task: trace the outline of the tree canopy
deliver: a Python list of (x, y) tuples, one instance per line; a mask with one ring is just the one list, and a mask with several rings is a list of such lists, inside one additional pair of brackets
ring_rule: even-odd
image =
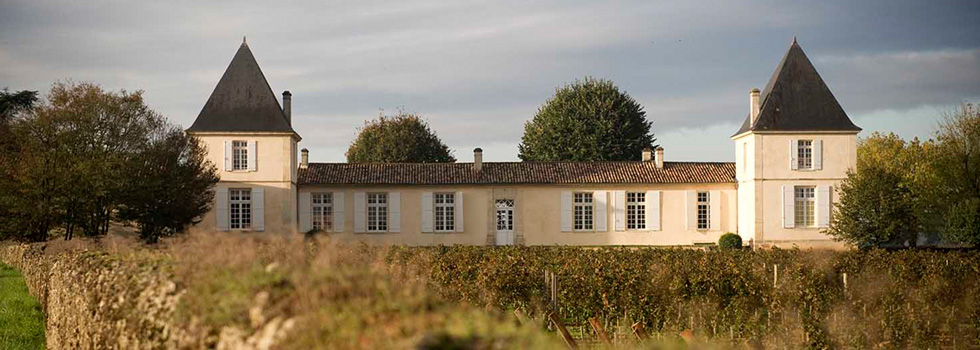
[(382, 114), (379, 118), (365, 122), (357, 137), (352, 143), (346, 153), (348, 163), (422, 163), (455, 162), (452, 152), (429, 127), (427, 123), (417, 115), (400, 111), (396, 115), (388, 116)]
[(643, 107), (626, 93), (621, 91), (610, 81), (588, 77), (557, 89), (555, 95), (541, 106), (530, 122), (526, 122), (518, 157), (525, 161), (613, 161), (638, 160), (643, 149), (654, 145), (655, 140), (651, 131), (651, 122), (647, 120)]

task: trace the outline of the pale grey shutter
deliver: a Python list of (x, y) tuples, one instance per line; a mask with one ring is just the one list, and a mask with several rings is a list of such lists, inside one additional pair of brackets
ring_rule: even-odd
[(782, 195), (783, 217), (783, 228), (795, 228), (795, 216), (794, 207), (795, 203), (794, 192), (794, 187), (783, 185), (782, 188)]
[(311, 216), (312, 206), (312, 197), (311, 193), (305, 192), (300, 192), (299, 195), (298, 211), (299, 221), (299, 232), (304, 233), (309, 232), (312, 228)]
[(816, 170), (822, 170), (822, 140), (814, 140), (813, 143), (813, 155), (812, 153), (813, 169)]
[(221, 231), (229, 231), (229, 190), (226, 188), (218, 188), (217, 187), (215, 197), (216, 230)]
[(829, 227), (831, 211), (832, 209), (831, 186), (827, 185), (817, 186), (815, 196), (817, 206), (816, 207), (817, 227)]
[(333, 218), (334, 232), (343, 232), (345, 228), (345, 192), (333, 192)]
[(657, 231), (661, 230), (661, 211), (660, 207), (661, 199), (660, 200), (661, 191), (646, 191), (645, 199), (646, 210), (645, 215), (646, 229), (650, 231)]
[(697, 230), (697, 192), (693, 190), (688, 190), (690, 191), (686, 191), (686, 201), (685, 205), (686, 211), (686, 230)]
[(455, 193), (455, 201), (454, 199), (455, 209), (454, 207), (455, 213), (454, 217), (456, 222), (454, 223), (456, 232), (464, 232), (464, 209), (463, 205), (464, 203), (463, 194), (460, 190)]
[(572, 191), (562, 191), (560, 200), (561, 206), (561, 216), (560, 214), (561, 230), (563, 232), (572, 232)]
[(254, 188), (251, 190), (252, 210), (252, 222), (253, 230), (258, 231), (264, 231), (264, 188)]
[(361, 233), (365, 232), (366, 221), (365, 212), (366, 209), (365, 204), (365, 192), (354, 192), (354, 233)]
[(421, 211), (422, 215), (422, 232), (434, 232), (433, 222), (434, 218), (433, 197), (433, 192), (424, 192), (422, 195)]
[(224, 143), (224, 171), (233, 171), (232, 164), (232, 158), (233, 154), (232, 143), (233, 142), (225, 140)]
[(400, 192), (388, 192), (388, 198), (390, 217), (389, 228), (389, 232), (400, 232), (401, 218), (400, 205), (401, 203)]
[(617, 231), (624, 231), (626, 228), (626, 191), (614, 191), (613, 200), (614, 229)]
[(722, 203), (720, 191), (715, 190), (709, 192), (709, 230), (720, 230), (721, 228), (720, 221), (721, 223), (721, 207)]
[(798, 140), (792, 139), (794, 140), (790, 140), (790, 146), (789, 148), (790, 156), (789, 158), (792, 171), (793, 170), (798, 170)]
[(607, 208), (608, 196), (606, 191), (594, 191), (594, 200), (596, 211), (595, 219), (596, 219), (595, 223), (596, 231), (599, 232), (604, 232), (608, 231), (607, 226), (608, 216), (607, 212)]
[(247, 142), (247, 149), (248, 147), (247, 156), (247, 167), (248, 171), (256, 171), (257, 167), (257, 141), (252, 140)]

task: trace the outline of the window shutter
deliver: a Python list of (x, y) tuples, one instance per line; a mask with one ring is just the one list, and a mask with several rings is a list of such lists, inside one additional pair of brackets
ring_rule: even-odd
[(454, 225), (457, 232), (464, 232), (464, 210), (463, 205), (464, 203), (463, 194), (460, 190), (455, 193), (455, 201), (454, 199), (455, 207), (455, 213), (454, 217), (455, 221)]
[(400, 192), (389, 192), (388, 195), (389, 210), (390, 216), (389, 228), (389, 232), (400, 232), (401, 217), (400, 208), (401, 201), (400, 196)]
[(224, 171), (232, 171), (232, 159), (233, 153), (232, 146), (232, 142), (226, 140), (224, 143)]
[(709, 229), (712, 230), (716, 230), (716, 231), (721, 229), (720, 223), (721, 219), (721, 205), (722, 203), (720, 191), (716, 190), (709, 192)]
[(215, 202), (216, 228), (219, 231), (229, 231), (229, 192), (227, 188), (216, 188)]
[(813, 140), (813, 166), (814, 170), (822, 170), (822, 140)]
[(422, 195), (422, 205), (421, 203), (422, 211), (422, 232), (434, 232), (433, 222), (434, 218), (433, 197), (433, 192), (424, 192)]
[(304, 233), (309, 232), (312, 228), (311, 216), (312, 206), (312, 198), (311, 193), (305, 192), (300, 192), (299, 195), (298, 211), (299, 221), (299, 229), (300, 233)]
[(782, 188), (783, 222), (783, 228), (795, 228), (795, 216), (794, 207), (795, 203), (794, 192), (794, 186), (787, 186), (783, 185)]
[(660, 200), (661, 192), (659, 191), (646, 191), (645, 200), (646, 198), (646, 209), (645, 216), (647, 230), (652, 231), (661, 231), (661, 217), (660, 208), (661, 198)]
[(366, 198), (364, 192), (354, 192), (354, 233), (361, 233), (365, 232), (366, 220), (365, 222)]
[(789, 148), (790, 156), (789, 158), (792, 171), (793, 170), (798, 170), (798, 140), (792, 139), (794, 140), (790, 140), (790, 146)]
[(595, 227), (597, 232), (604, 232), (608, 231), (607, 226), (608, 217), (607, 212), (607, 204), (608, 200), (607, 191), (594, 191), (593, 195), (594, 197), (595, 209)]
[(614, 229), (617, 231), (625, 231), (626, 227), (626, 191), (614, 191), (613, 200)]
[(247, 167), (248, 171), (256, 171), (257, 166), (256, 162), (257, 156), (257, 141), (252, 140), (247, 142), (247, 149), (248, 147), (247, 156)]
[(690, 191), (686, 191), (686, 230), (697, 230), (697, 192), (693, 190), (688, 190)]
[(561, 232), (572, 232), (572, 191), (561, 191), (561, 213), (560, 217), (561, 223)]
[(333, 218), (334, 232), (343, 232), (345, 229), (345, 192), (333, 192)]
[(253, 230), (258, 231), (264, 231), (264, 188), (251, 188), (252, 212), (252, 222)]
[(827, 185), (817, 186), (815, 195), (817, 204), (816, 208), (817, 226), (820, 227), (829, 227), (831, 211), (832, 209), (831, 186)]

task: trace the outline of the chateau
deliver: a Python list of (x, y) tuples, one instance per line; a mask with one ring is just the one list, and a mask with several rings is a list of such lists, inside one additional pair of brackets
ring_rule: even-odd
[(296, 160), (301, 136), (291, 127), (291, 93), (283, 92), (281, 105), (244, 41), (188, 132), (202, 140), (220, 173), (213, 209), (193, 231), (261, 231), (291, 233), (318, 230), (341, 240), (414, 245), (694, 245), (715, 243), (725, 232), (737, 232), (746, 243), (761, 245), (836, 245), (823, 231), (829, 224), (836, 196), (835, 188), (856, 165), (857, 134), (861, 129), (853, 124), (795, 40), (763, 90), (751, 89), (748, 116), (733, 137), (736, 162), (666, 162), (663, 147), (637, 154), (637, 161), (609, 162), (482, 162), (482, 149), (475, 149), (472, 163), (380, 164), (311, 163), (306, 148)]

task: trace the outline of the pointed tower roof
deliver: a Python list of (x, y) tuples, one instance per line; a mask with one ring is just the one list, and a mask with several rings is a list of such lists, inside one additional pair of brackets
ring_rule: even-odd
[(755, 124), (747, 117), (735, 136), (748, 131), (830, 131), (857, 132), (862, 130), (851, 121), (803, 51), (794, 36), (793, 42), (761, 94), (759, 115)]
[(282, 132), (295, 133), (287, 121), (276, 97), (268, 83), (248, 46), (244, 40), (195, 121), (187, 131), (192, 132), (228, 131), (239, 132), (243, 131)]

